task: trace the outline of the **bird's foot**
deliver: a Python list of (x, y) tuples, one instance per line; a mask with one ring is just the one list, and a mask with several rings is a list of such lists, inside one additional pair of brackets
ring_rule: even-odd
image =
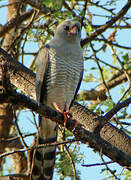
[(75, 122), (75, 129), (77, 126), (77, 121), (76, 120), (72, 118), (72, 114), (69, 112), (69, 108), (65, 107), (65, 109), (63, 112), (58, 105), (54, 102), (53, 105), (58, 112), (61, 113), (64, 117), (64, 125), (65, 127), (67, 122), (67, 118), (68, 118), (73, 121)]
[(67, 119), (67, 118), (71, 118), (73, 116), (69, 113), (69, 109), (67, 107), (66, 110), (62, 111), (61, 108), (57, 105), (58, 104), (54, 102), (53, 105), (56, 110), (64, 116), (64, 127), (66, 125)]

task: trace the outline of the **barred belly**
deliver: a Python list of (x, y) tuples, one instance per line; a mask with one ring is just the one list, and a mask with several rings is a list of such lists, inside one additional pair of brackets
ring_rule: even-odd
[(46, 103), (49, 106), (53, 108), (53, 106), (52, 106), (54, 102), (59, 106), (60, 106), (61, 110), (64, 110), (65, 106), (68, 107), (69, 107), (71, 102), (74, 97), (77, 86), (79, 81), (80, 73), (81, 68), (78, 67), (81, 66), (80, 62), (74, 61), (70, 59), (61, 59), (58, 57), (54, 57), (49, 64), (49, 69), (47, 75), (47, 99), (48, 99)]

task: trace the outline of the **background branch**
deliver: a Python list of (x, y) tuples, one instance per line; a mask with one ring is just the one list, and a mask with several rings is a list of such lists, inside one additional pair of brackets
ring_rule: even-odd
[(94, 39), (108, 28), (111, 26), (119, 19), (125, 14), (126, 14), (129, 9), (131, 6), (131, 1), (129, 0), (128, 0), (127, 4), (122, 8), (118, 14), (117, 14), (110, 20), (105, 24), (97, 29), (96, 31), (86, 38), (81, 41), (81, 45), (82, 47), (88, 43), (89, 42), (93, 40)]
[(9, 20), (5, 25), (0, 28), (0, 37), (4, 36), (5, 34), (9, 32), (12, 28), (15, 28), (13, 27), (22, 23), (22, 22), (30, 18), (32, 15), (34, 11), (33, 9), (32, 9), (28, 11), (23, 13), (23, 14), (19, 16), (19, 19), (16, 15), (16, 17), (11, 17), (13, 18)]

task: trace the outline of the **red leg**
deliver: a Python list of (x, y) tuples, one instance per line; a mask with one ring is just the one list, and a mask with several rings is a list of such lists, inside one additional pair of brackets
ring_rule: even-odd
[(72, 119), (72, 116), (69, 112), (68, 106), (67, 108), (66, 106), (64, 111), (62, 111), (58, 105), (54, 102), (53, 105), (57, 111), (64, 115), (64, 126), (66, 124), (67, 120), (67, 118), (71, 118), (70, 119), (75, 121), (75, 127), (77, 127), (77, 121), (74, 119)]
[(67, 107), (65, 107), (65, 113), (67, 117), (68, 118), (69, 118), (75, 122), (75, 129), (77, 126), (77, 122), (74, 118), (73, 120), (71, 113), (69, 112), (69, 108)]
[(53, 105), (58, 112), (62, 114), (63, 114), (64, 118), (64, 126), (66, 124), (67, 120), (67, 112), (63, 112), (58, 105), (54, 102)]

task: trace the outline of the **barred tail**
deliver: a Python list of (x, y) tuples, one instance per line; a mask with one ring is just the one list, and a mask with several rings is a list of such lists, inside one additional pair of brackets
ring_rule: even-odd
[[(41, 148), (34, 150), (34, 153), (32, 153), (32, 158), (34, 155), (34, 160), (32, 160), (32, 173), (31, 180), (52, 180), (53, 176), (54, 167), (55, 163), (56, 150), (56, 146), (46, 146), (48, 147)], [(39, 145), (42, 144), (51, 143), (56, 142), (57, 138), (57, 133), (58, 129), (56, 123), (55, 123), (48, 119), (46, 119), (42, 117), (41, 120), (40, 126), (40, 130), (37, 141)]]

